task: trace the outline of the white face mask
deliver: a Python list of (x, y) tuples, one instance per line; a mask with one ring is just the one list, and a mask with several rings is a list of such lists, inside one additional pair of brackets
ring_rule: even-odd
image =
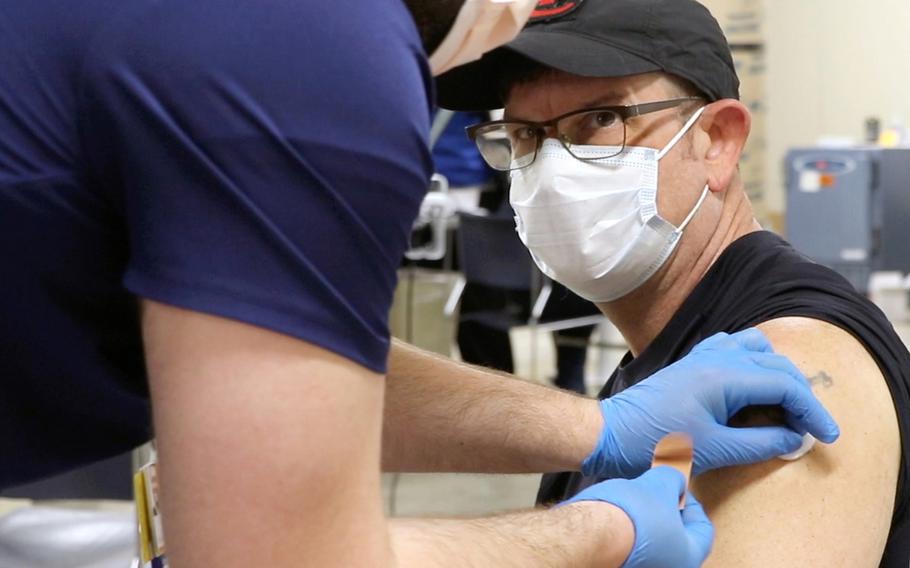
[[(693, 209), (679, 227), (660, 217), (657, 208), (658, 162), (681, 139), (702, 114), (703, 108), (698, 110), (663, 150), (641, 147), (627, 147), (615, 157), (582, 162), (574, 157), (555, 139), (545, 140), (532, 166), (513, 171), (509, 201), (516, 213), (517, 231), (539, 268), (547, 275), (590, 301), (607, 302), (623, 297), (643, 284), (665, 263), (675, 249), (686, 226), (695, 215), (708, 193), (707, 184)], [(594, 154), (603, 155), (607, 147), (591, 147)], [(573, 152), (582, 156), (586, 147), (573, 147)]]
[(510, 41), (516, 37), (529, 18), (538, 0), (465, 0), (450, 30), (442, 42), (429, 59), (432, 75), (437, 76), (455, 67), (478, 59), (485, 53)]

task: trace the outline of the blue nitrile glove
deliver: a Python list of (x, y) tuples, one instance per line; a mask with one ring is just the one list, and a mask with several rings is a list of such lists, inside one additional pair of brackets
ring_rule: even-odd
[[(695, 451), (694, 470), (696, 474), (719, 467), (748, 464), (767, 460), (799, 449), (805, 432), (826, 443), (832, 443), (839, 435), (838, 426), (814, 395), (806, 378), (787, 358), (774, 353), (766, 337), (756, 329), (749, 329), (732, 335), (721, 333), (702, 341), (687, 356), (634, 386), (599, 403), (605, 423), (596, 448), (582, 464), (582, 473), (589, 476), (634, 478), (650, 467), (654, 446), (669, 432), (686, 432), (693, 437)], [(787, 426), (732, 428), (725, 425), (742, 408), (753, 405), (780, 405), (787, 414)]]
[(627, 514), (634, 525), (635, 537), (631, 553), (622, 566), (626, 568), (644, 567), (655, 568), (696, 568), (702, 565), (710, 552), (714, 536), (713, 526), (701, 506), (691, 494), (687, 494), (685, 510), (680, 511), (678, 507), (680, 497), (685, 490), (685, 476), (672, 468), (664, 466), (652, 469), (635, 480), (615, 479), (601, 482), (586, 489), (563, 504), (585, 501), (603, 501), (617, 506)]

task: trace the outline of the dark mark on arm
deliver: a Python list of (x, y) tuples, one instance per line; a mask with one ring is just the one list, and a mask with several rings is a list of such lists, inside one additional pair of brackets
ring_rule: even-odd
[(834, 383), (833, 378), (824, 371), (820, 371), (815, 375), (807, 379), (812, 387), (819, 386), (826, 389), (832, 387)]

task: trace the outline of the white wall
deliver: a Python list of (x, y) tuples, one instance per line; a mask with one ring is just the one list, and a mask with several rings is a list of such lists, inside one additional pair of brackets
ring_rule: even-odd
[(884, 126), (899, 117), (910, 129), (910, 0), (764, 0), (767, 65), (767, 151), (768, 169), (765, 205), (767, 211), (781, 213), (784, 209), (784, 193), (783, 156), (789, 147), (814, 143), (821, 135), (847, 136), (862, 140), (865, 120), (869, 116), (879, 116)]

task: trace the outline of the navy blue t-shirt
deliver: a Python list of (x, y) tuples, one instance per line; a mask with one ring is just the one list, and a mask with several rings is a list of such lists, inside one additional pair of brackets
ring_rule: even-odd
[(0, 489), (130, 449), (150, 437), (150, 416), (139, 323), (137, 296), (246, 322), (320, 345), (377, 372), (384, 372), (390, 342), (387, 322), (398, 266), (432, 169), (427, 143), (431, 111), (431, 80), (414, 23), (400, 0), (271, 1), (201, 0), (6, 0), (0, 4)]

